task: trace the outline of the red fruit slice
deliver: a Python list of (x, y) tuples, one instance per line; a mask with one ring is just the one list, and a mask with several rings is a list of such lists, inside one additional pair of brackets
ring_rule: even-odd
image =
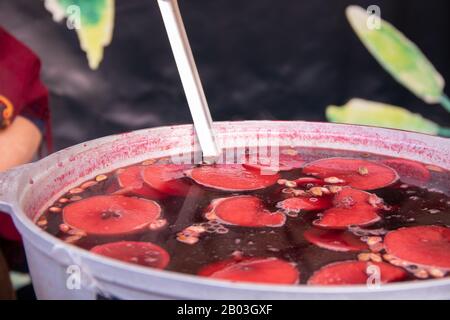
[(152, 188), (160, 192), (171, 195), (176, 196), (185, 196), (189, 191), (190, 185), (184, 182), (179, 180), (184, 177), (184, 171), (190, 167), (185, 165), (165, 164), (155, 164), (153, 165), (145, 166), (142, 171), (142, 178), (145, 183)]
[(384, 244), (387, 253), (405, 262), (421, 266), (440, 268), (450, 270), (450, 228), (439, 226), (419, 226), (415, 227), (408, 227), (389, 232), (385, 237)]
[(380, 220), (380, 216), (377, 214), (378, 210), (378, 206), (382, 204), (382, 200), (375, 196), (375, 195), (348, 187), (344, 187), (340, 192), (336, 194), (333, 203), (334, 207), (325, 211), (322, 217), (315, 221), (314, 220), (314, 225), (325, 228), (338, 229), (343, 229), (353, 225), (360, 226), (364, 226), (372, 224)]
[(305, 239), (318, 247), (334, 251), (344, 252), (353, 251), (359, 251), (363, 250), (368, 249), (368, 245), (360, 240), (360, 239), (347, 231), (335, 230), (323, 230), (316, 228), (312, 228), (305, 231), (303, 235)]
[(326, 209), (332, 206), (332, 202), (330, 197), (293, 197), (282, 201), (277, 204), (277, 207), (287, 212), (292, 212), (297, 213), (301, 211), (314, 211)]
[(168, 264), (170, 260), (169, 254), (162, 248), (154, 244), (146, 242), (126, 241), (121, 241), (94, 246), (91, 250), (91, 252), (126, 262), (140, 265), (160, 269), (164, 269)]
[(117, 180), (121, 189), (115, 192), (122, 194), (127, 193), (131, 193), (137, 195), (154, 199), (163, 199), (166, 195), (156, 190), (145, 184), (142, 178), (141, 171), (143, 170), (143, 166), (134, 166), (122, 169), (117, 176)]
[(225, 165), (203, 166), (195, 168), (190, 171), (190, 177), (197, 183), (204, 186), (224, 191), (246, 191), (263, 189), (276, 183), (279, 178), (278, 174), (261, 175), (256, 170), (248, 170), (241, 165), (230, 164), (232, 165)]
[(284, 214), (280, 212), (271, 212), (265, 208), (262, 200), (254, 196), (241, 195), (243, 196), (237, 196), (213, 200), (210, 206), (210, 210), (204, 215), (209, 219), (217, 219), (226, 224), (248, 227), (279, 227), (285, 224), (286, 218)]
[(237, 260), (233, 259), (213, 263), (202, 268), (197, 275), (218, 279), (233, 281), (278, 284), (297, 284), (300, 278), (298, 269), (291, 263), (277, 258), (270, 257), (272, 258), (247, 258)]
[(431, 177), (431, 175), (427, 167), (421, 163), (415, 161), (403, 159), (389, 159), (382, 161), (384, 164), (394, 169), (399, 175), (402, 182), (409, 184), (417, 185), (421, 185), (429, 181)]
[(379, 263), (358, 261), (345, 261), (343, 262), (331, 263), (321, 268), (312, 275), (308, 281), (308, 285), (341, 285), (374, 284), (369, 277), (373, 277), (372, 279), (379, 275), (379, 283), (386, 283), (404, 280), (407, 276), (407, 272), (402, 269), (383, 262)]
[(160, 216), (161, 210), (160, 206), (155, 202), (151, 200), (142, 199), (127, 197), (119, 195), (114, 195), (110, 196), (96, 196), (75, 202), (67, 206), (63, 210), (63, 222), (73, 228), (86, 232), (87, 234), (109, 236), (135, 233), (146, 229), (150, 223), (154, 222)]
[(277, 157), (264, 157), (260, 156), (256, 159), (256, 163), (250, 163), (250, 160), (254, 160), (251, 156), (247, 157), (247, 162), (243, 166), (247, 168), (252, 169), (262, 170), (275, 173), (279, 171), (289, 171), (293, 169), (300, 168), (303, 166), (305, 162), (301, 156), (297, 154), (290, 153), (285, 150), (281, 150)]
[(365, 190), (372, 190), (382, 188), (390, 185), (398, 179), (397, 173), (391, 168), (386, 165), (364, 160), (347, 158), (336, 158), (338, 157), (318, 160), (307, 164), (303, 169), (304, 174), (312, 174), (323, 179), (330, 177), (336, 177), (345, 181), (344, 185), (348, 185), (354, 188)]

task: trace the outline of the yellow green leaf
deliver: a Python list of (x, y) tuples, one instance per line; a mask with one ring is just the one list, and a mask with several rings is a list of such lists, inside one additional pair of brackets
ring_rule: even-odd
[(442, 102), (441, 99), (445, 83), (442, 77), (418, 47), (393, 26), (389, 23), (381, 19), (379, 28), (373, 27), (369, 27), (368, 23), (370, 15), (364, 9), (358, 6), (349, 6), (346, 11), (347, 17), (352, 27), (360, 39), (369, 51), (376, 59), (394, 78), (427, 103), (435, 103)]
[(438, 125), (432, 121), (424, 118), (418, 114), (412, 113), (402, 107), (361, 99), (354, 98), (349, 101), (343, 106), (336, 106), (332, 105), (327, 107), (326, 112), (327, 119), (332, 122), (375, 126), (413, 131), (435, 135), (441, 132)]
[(52, 13), (55, 21), (60, 21), (73, 15), (80, 13), (80, 26), (75, 28), (79, 39), (82, 50), (86, 52), (89, 65), (91, 69), (97, 69), (103, 58), (104, 47), (110, 44), (114, 26), (114, 18), (115, 4), (114, 0), (45, 0), (45, 7)]

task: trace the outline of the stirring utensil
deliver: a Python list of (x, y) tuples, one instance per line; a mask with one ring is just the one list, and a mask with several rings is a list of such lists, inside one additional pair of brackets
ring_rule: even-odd
[(212, 120), (209, 108), (195, 62), (186, 32), (179, 8), (177, 0), (158, 0), (158, 2), (173, 53), (188, 103), (199, 143), (202, 150), (203, 161), (208, 162), (215, 162), (219, 155), (219, 150), (215, 141), (212, 125)]

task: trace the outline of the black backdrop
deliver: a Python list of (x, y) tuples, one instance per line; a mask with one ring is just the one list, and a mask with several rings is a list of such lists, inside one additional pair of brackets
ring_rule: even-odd
[[(421, 47), (445, 78), (450, 81), (450, 21), (450, 2), (445, 0), (412, 1), (390, 0), (383, 1), (305, 0), (179, 0), (214, 120), (260, 119), (284, 119), (324, 120), (324, 110), (327, 104), (342, 104), (352, 97), (359, 97), (402, 105), (444, 125), (450, 124), (450, 116), (438, 107), (429, 107), (392, 80), (369, 55), (353, 33), (344, 16), (344, 9), (349, 4), (355, 3), (366, 7), (371, 4), (380, 5), (382, 17), (390, 21)], [(105, 50), (105, 58), (98, 71), (90, 71), (74, 33), (61, 24), (54, 23), (40, 0), (0, 0), (0, 24), (36, 51), (43, 60), (43, 79), (50, 89), (56, 147), (60, 148), (96, 137), (147, 127), (179, 123), (187, 123), (191, 120), (157, 5), (156, 0), (116, 0), (117, 8), (113, 43)]]

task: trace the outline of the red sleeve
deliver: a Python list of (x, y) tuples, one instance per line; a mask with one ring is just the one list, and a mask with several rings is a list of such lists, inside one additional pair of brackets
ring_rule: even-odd
[[(37, 120), (43, 123), (45, 127), (44, 133), (48, 151), (52, 150), (51, 141), (50, 115), (48, 105), (48, 92), (46, 88), (40, 80), (40, 70), (41, 64), (39, 59), (31, 50), (21, 43), (0, 27), (0, 102), (2, 105), (2, 110), (7, 112), (2, 112), (0, 119), (8, 121), (4, 123), (12, 122), (17, 115), (21, 115), (33, 120)], [(11, 220), (7, 215), (0, 213), (0, 237), (12, 240), (20, 240), (20, 236), (14, 226)]]
[(39, 58), (28, 48), (0, 27), (0, 96), (9, 101), (13, 108), (11, 123), (18, 114), (41, 121), (45, 124), (46, 129), (44, 133), (48, 149), (51, 149), (50, 114), (48, 104), (48, 92), (46, 88), (40, 80), (40, 72), (41, 64)]

